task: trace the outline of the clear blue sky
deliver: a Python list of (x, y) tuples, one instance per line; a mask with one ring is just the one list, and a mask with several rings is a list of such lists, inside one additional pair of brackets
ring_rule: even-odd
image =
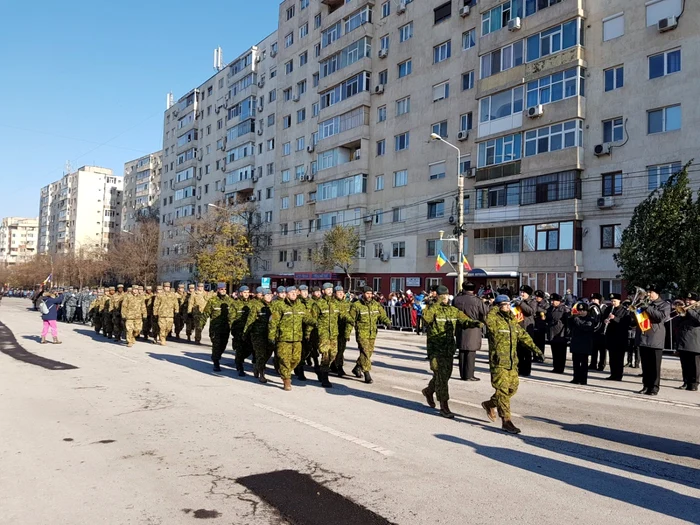
[(213, 0), (194, 2), (151, 0), (107, 2), (91, 0), (5, 2), (0, 33), (0, 96), (4, 113), (0, 121), (0, 216), (37, 216), (40, 188), (61, 177), (67, 159), (74, 168), (90, 164), (107, 167), (122, 175), (124, 162), (162, 148), (162, 124), (167, 92), (173, 91), (175, 99), (212, 76), (213, 49), (220, 45), (223, 49), (225, 62), (231, 60), (276, 29), (279, 0), (261, 0), (251, 3), (240, 0)]

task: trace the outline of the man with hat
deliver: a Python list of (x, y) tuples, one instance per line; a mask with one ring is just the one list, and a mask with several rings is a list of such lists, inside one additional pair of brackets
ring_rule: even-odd
[(110, 300), (111, 304), (112, 324), (114, 341), (119, 342), (124, 334), (124, 330), (123, 321), (121, 313), (121, 304), (125, 296), (123, 284), (118, 284), (115, 295)]
[(648, 330), (642, 331), (641, 327), (637, 330), (636, 343), (640, 350), (640, 356), (642, 368), (643, 388), (639, 393), (649, 395), (657, 395), (660, 387), (661, 364), (666, 335), (665, 321), (670, 317), (670, 305), (660, 297), (661, 287), (656, 285), (651, 285), (646, 288), (650, 302), (645, 306), (641, 306), (641, 311), (648, 316), (651, 326)]
[(186, 306), (187, 294), (185, 291), (185, 283), (179, 283), (175, 292), (178, 304), (178, 310), (174, 318), (174, 332), (175, 338), (179, 340), (181, 332), (185, 326), (186, 318)]
[[(546, 322), (546, 314), (549, 308), (550, 304), (547, 298), (550, 295), (539, 289), (534, 292), (535, 303), (534, 328), (532, 336), (533, 340), (541, 351), (543, 356), (545, 354), (546, 336), (548, 329)], [(543, 357), (535, 356), (532, 361), (539, 362), (544, 362)]]
[(350, 302), (346, 300), (345, 293), (343, 287), (339, 285), (334, 288), (334, 299), (338, 308), (342, 315), (339, 315), (338, 322), (337, 352), (336, 357), (330, 368), (335, 373), (340, 377), (347, 375), (343, 368), (344, 362), (344, 353), (352, 331), (352, 325), (349, 321)]
[(347, 323), (350, 320), (349, 315), (341, 310), (337, 302), (333, 296), (333, 285), (330, 283), (323, 283), (323, 295), (319, 300), (313, 301), (310, 308), (310, 312), (316, 321), (316, 331), (318, 339), (318, 347), (321, 358), (320, 363), (320, 369), (318, 373), (321, 383), (324, 388), (331, 388), (332, 386), (328, 378), (331, 364), (334, 363), (337, 356), (337, 346), (339, 331), (339, 323), (342, 317)]
[(204, 284), (200, 282), (197, 284), (197, 288), (195, 292), (191, 294), (188, 300), (187, 308), (188, 318), (191, 319), (192, 327), (188, 327), (187, 336), (190, 341), (192, 331), (194, 331), (195, 344), (200, 344), (201, 342), (202, 331), (206, 322), (206, 318), (203, 313), (208, 301), (208, 297), (204, 289)]
[(374, 383), (371, 377), (371, 363), (377, 332), (377, 324), (382, 324), (386, 326), (391, 326), (391, 322), (381, 304), (373, 299), (373, 289), (369, 286), (364, 286), (361, 298), (350, 305), (349, 322), (355, 327), (356, 340), (360, 354), (352, 371), (355, 376), (360, 378), (364, 375), (364, 381), (368, 384)]
[(69, 324), (73, 322), (78, 304), (78, 296), (75, 290), (71, 286), (65, 294), (64, 294), (65, 320)]
[(131, 289), (131, 293), (124, 296), (121, 303), (121, 315), (125, 323), (125, 335), (127, 343), (127, 347), (132, 347), (136, 339), (142, 330), (143, 319), (147, 317), (147, 311), (144, 300), (139, 295), (139, 290), (137, 285)]
[(611, 293), (609, 297), (611, 304), (609, 308), (605, 310), (606, 316), (603, 332), (605, 339), (605, 345), (609, 353), (610, 363), (610, 375), (607, 380), (622, 381), (624, 370), (624, 359), (628, 344), (628, 332), (631, 319), (630, 320), (629, 310), (621, 305), (621, 295), (616, 293)]
[(232, 338), (233, 349), (235, 353), (235, 361), (238, 375), (242, 377), (246, 375), (244, 368), (244, 360), (254, 352), (249, 339), (244, 336), (244, 328), (248, 317), (250, 296), (250, 288), (244, 285), (238, 288), (238, 299), (233, 301), (231, 332)]
[(103, 333), (108, 339), (112, 338), (114, 329), (112, 309), (114, 308), (113, 301), (115, 297), (116, 290), (115, 287), (109, 287), (108, 292), (105, 297), (106, 297), (103, 309), (102, 308), (103, 316)]
[(602, 295), (598, 293), (592, 293), (589, 302), (589, 314), (595, 321), (593, 343), (593, 351), (591, 360), (589, 365), (589, 369), (603, 371), (605, 368), (607, 360), (606, 345), (606, 338), (603, 332), (604, 328), (604, 321), (607, 317), (602, 304)]
[(491, 421), (495, 421), (497, 416), (501, 417), (503, 431), (516, 434), (521, 431), (511, 422), (510, 401), (517, 391), (519, 385), (518, 368), (518, 349), (521, 345), (529, 352), (536, 354), (540, 352), (530, 336), (520, 325), (516, 320), (511, 308), (510, 299), (507, 295), (498, 295), (495, 301), (495, 307), (491, 309), (486, 319), (489, 347), (489, 363), (491, 375), (491, 382), (495, 392), (491, 399), (484, 401), (482, 405)]
[(165, 346), (168, 335), (171, 334), (174, 322), (174, 318), (179, 308), (178, 296), (171, 292), (171, 286), (170, 282), (163, 282), (163, 291), (156, 295), (153, 306), (154, 317), (157, 318), (157, 323), (159, 332), (158, 339), (158, 344)]
[(219, 283), (217, 286), (217, 294), (208, 301), (202, 313), (203, 319), (201, 326), (203, 327), (208, 317), (210, 319), (209, 332), (209, 336), (212, 343), (212, 359), (214, 371), (220, 371), (220, 360), (227, 347), (233, 319), (235, 306), (232, 298), (228, 296), (225, 283)]
[(151, 335), (153, 319), (153, 302), (155, 297), (152, 291), (152, 286), (146, 286), (144, 296), (144, 302), (147, 311), (147, 315), (143, 322), (142, 333), (144, 339), (148, 340), (149, 336)]
[(268, 383), (265, 375), (266, 365), (274, 350), (274, 346), (269, 342), (268, 337), (269, 320), (271, 315), (271, 311), (270, 306), (273, 300), (273, 295), (271, 289), (265, 289), (261, 287), (262, 300), (254, 300), (250, 301), (246, 323), (243, 331), (245, 339), (250, 339), (255, 354), (254, 371), (254, 376), (262, 383)]
[(432, 394), (436, 394), (440, 407), (440, 415), (450, 419), (454, 418), (454, 414), (450, 411), (448, 403), (449, 399), (448, 382), (451, 376), (454, 363), (454, 355), (456, 347), (455, 333), (458, 328), (481, 328), (482, 324), (469, 317), (457, 308), (449, 305), (449, 289), (445, 286), (441, 285), (437, 288), (438, 302), (430, 305), (423, 313), (423, 320), (427, 330), (427, 354), (430, 361), (430, 368), (433, 373), (433, 377), (426, 388), (421, 390), (430, 407), (436, 407)]
[[(295, 370), (295, 374), (299, 380), (306, 381), (306, 378), (304, 369), (304, 365), (308, 360), (307, 364), (311, 365), (312, 345), (313, 347), (312, 339), (315, 329), (314, 325), (305, 325), (304, 330), (305, 334), (301, 344), (302, 348), (301, 360), (298, 366)], [(309, 309), (313, 303), (317, 298), (311, 297), (309, 294), (309, 290), (307, 285), (303, 284), (297, 287), (298, 291), (298, 298), (297, 300), (301, 302)], [(316, 370), (317, 374), (319, 371), (317, 368)]]
[(591, 305), (582, 302), (575, 305), (572, 315), (569, 319), (570, 337), (571, 335), (570, 348), (573, 371), (573, 375), (572, 384), (587, 385), (589, 365), (588, 364), (589, 357), (593, 351), (596, 324), (598, 323), (598, 314), (591, 310)]
[(554, 293), (550, 295), (551, 304), (546, 315), (545, 322), (547, 326), (551, 350), (552, 354), (553, 368), (552, 372), (556, 374), (563, 374), (565, 370), (568, 335), (568, 321), (570, 314), (570, 309), (564, 304), (563, 299), (559, 294)]
[(90, 314), (89, 314), (92, 319), (96, 334), (99, 334), (102, 329), (103, 317), (102, 311), (104, 307), (106, 298), (102, 287), (97, 290), (97, 295), (95, 299), (90, 306)]
[[(481, 328), (472, 327), (470, 328), (457, 328), (456, 333), (457, 341), (457, 345), (459, 349), (459, 371), (460, 379), (464, 381), (479, 381), (480, 379), (475, 376), (475, 362), (476, 352), (481, 350), (482, 338), (482, 332)], [(462, 292), (454, 298), (453, 305), (468, 317), (473, 320), (483, 323), (488, 313), (488, 308), (485, 304), (475, 293), (476, 287), (474, 283), (465, 281), (462, 285)]]
[[(515, 306), (520, 309), (522, 320), (520, 320), (520, 325), (528, 334), (532, 340), (535, 330), (535, 314), (537, 310), (536, 300), (532, 297), (533, 289), (528, 285), (521, 285), (519, 293), (519, 297), (515, 299)], [(532, 354), (527, 347), (521, 345), (518, 351), (518, 372), (520, 376), (526, 377), (531, 376)]]
[(682, 370), (683, 384), (676, 388), (691, 391), (698, 391), (698, 386), (700, 382), (700, 311), (695, 306), (700, 298), (697, 293), (691, 292), (687, 294), (685, 301), (685, 308), (679, 309), (680, 321), (678, 324), (678, 334), (677, 338), (678, 346), (678, 353)]

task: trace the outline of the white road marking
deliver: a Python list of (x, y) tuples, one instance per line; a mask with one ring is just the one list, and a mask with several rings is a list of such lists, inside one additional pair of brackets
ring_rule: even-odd
[[(479, 404), (471, 403), (463, 401), (458, 400), (450, 397), (450, 403), (454, 403), (472, 407), (478, 409), (483, 412), (484, 411), (483, 407)], [(420, 395), (422, 397), (423, 395), (421, 391), (417, 391), (398, 386), (392, 385), (392, 388), (399, 390), (416, 394)], [(516, 413), (512, 412), (511, 411), (511, 415), (517, 417), (523, 417)]]
[(339, 438), (345, 440), (376, 452), (385, 456), (392, 456), (394, 452), (367, 441), (361, 439), (304, 418), (286, 412), (263, 404), (256, 403), (254, 406), (282, 416), (306, 425)]
[(134, 360), (118, 354), (105, 349), (103, 349), (103, 351), (120, 358), (125, 360), (130, 361), (134, 363), (138, 363), (138, 361)]

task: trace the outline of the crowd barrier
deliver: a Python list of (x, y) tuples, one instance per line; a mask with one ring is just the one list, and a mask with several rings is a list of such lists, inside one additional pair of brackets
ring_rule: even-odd
[(411, 331), (416, 329), (416, 324), (420, 323), (421, 317), (412, 308), (400, 306), (391, 306), (385, 305), (384, 307), (386, 315), (392, 322), (391, 329), (402, 331)]

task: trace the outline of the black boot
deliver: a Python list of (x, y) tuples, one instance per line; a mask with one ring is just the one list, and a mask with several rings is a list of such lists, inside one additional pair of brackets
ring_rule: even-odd
[(214, 363), (213, 367), (213, 371), (217, 372), (221, 371), (220, 364), (221, 363), (217, 360), (214, 360), (213, 363)]
[(245, 377), (246, 375), (246, 373), (244, 369), (244, 365), (242, 363), (240, 364), (236, 363), (236, 368), (238, 372), (238, 376), (241, 377)]
[(364, 382), (367, 384), (372, 384), (373, 382), (373, 380), (371, 376), (369, 371), (365, 371), (367, 372), (364, 372)]
[(320, 372), (320, 378), (322, 387), (327, 388), (332, 388), (332, 385), (329, 380), (329, 376), (328, 372)]
[(300, 381), (306, 381), (307, 379), (305, 375), (304, 369), (304, 365), (300, 364), (294, 370), (295, 374)]
[(347, 375), (343, 368), (342, 367), (338, 367), (340, 368), (337, 368), (337, 373), (338, 377), (342, 377), (341, 378)]
[(360, 365), (357, 365), (353, 368), (352, 373), (353, 375), (358, 378), (362, 378), (363, 375), (362, 372)]

